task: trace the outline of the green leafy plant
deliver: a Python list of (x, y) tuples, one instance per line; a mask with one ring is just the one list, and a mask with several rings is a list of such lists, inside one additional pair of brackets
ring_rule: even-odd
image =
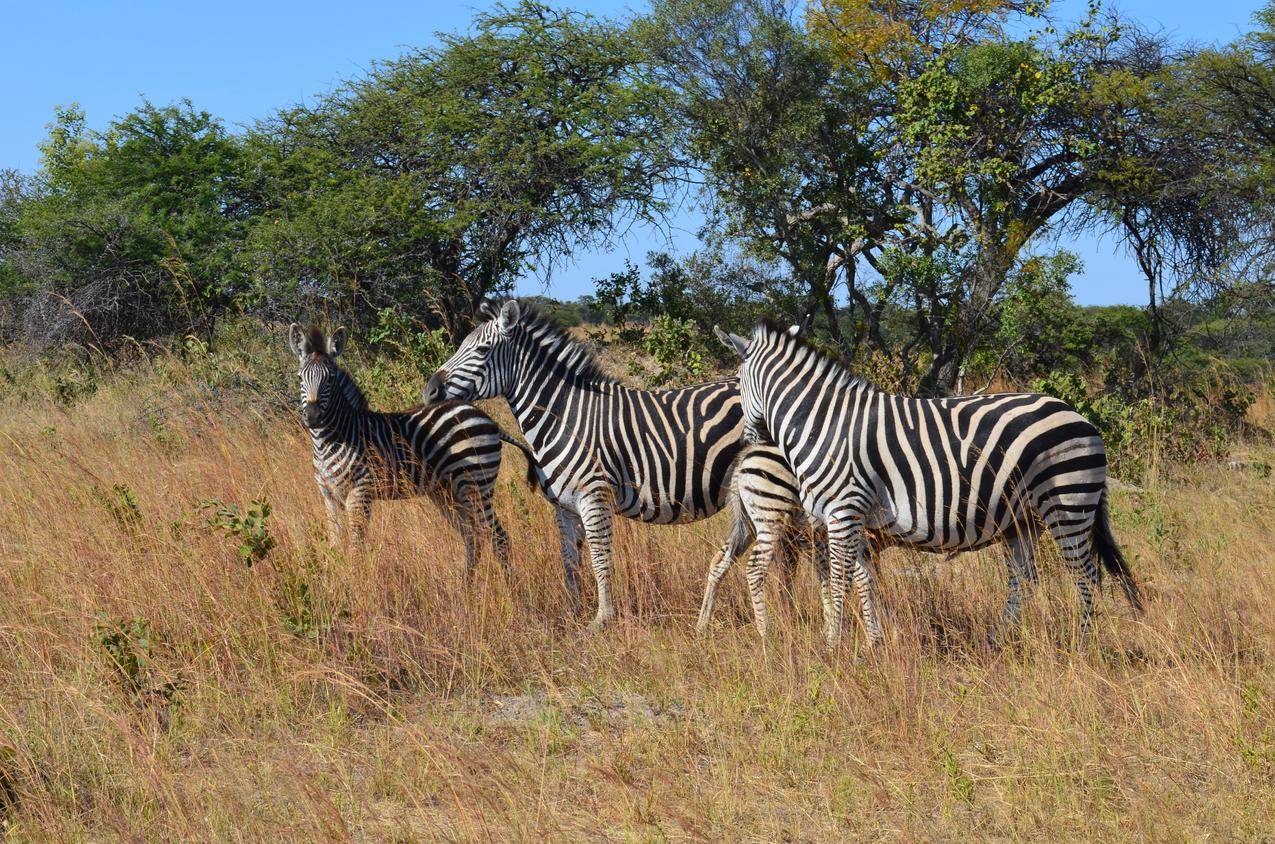
[(428, 329), (404, 313), (400, 307), (378, 308), (375, 326), (370, 329), (368, 339), (374, 345), (391, 348), (400, 355), (409, 359), (422, 374), (433, 373), (450, 354), (451, 346), (447, 333), (443, 328)]
[(652, 320), (644, 342), (644, 348), (655, 360), (660, 368), (652, 380), (655, 387), (675, 381), (693, 380), (702, 377), (707, 370), (702, 340), (693, 321), (660, 314)]
[(141, 526), (143, 518), (136, 495), (130, 487), (124, 484), (114, 484), (108, 491), (94, 485), (93, 495), (103, 506), (120, 529), (128, 533), (135, 533)]
[(268, 522), (272, 509), (268, 501), (263, 498), (257, 498), (252, 501), (244, 512), (237, 504), (226, 504), (215, 498), (201, 503), (200, 509), (210, 511), (205, 521), (207, 528), (221, 531), (239, 542), (237, 550), (240, 557), (249, 568), (266, 557), (276, 546), (276, 539), (269, 533)]
[(94, 642), (107, 658), (130, 697), (137, 703), (158, 703), (164, 706), (171, 703), (179, 685), (173, 681), (158, 682), (153, 662), (154, 650), (158, 640), (148, 620), (138, 615), (129, 620), (115, 619), (100, 614), (94, 628)]

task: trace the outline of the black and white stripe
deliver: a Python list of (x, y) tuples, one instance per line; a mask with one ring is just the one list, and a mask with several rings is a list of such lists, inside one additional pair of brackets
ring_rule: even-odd
[[(786, 593), (790, 596), (797, 554), (806, 553), (813, 543), (815, 572), (818, 576), (826, 615), (829, 611), (828, 563), (826, 537), (821, 526), (808, 518), (800, 502), (797, 481), (776, 447), (751, 443), (743, 449), (732, 477), (733, 524), (736, 530), (753, 529), (756, 539), (747, 567), (747, 581), (757, 629), (764, 639), (768, 626), (768, 613), (765, 598), (765, 578), (774, 560), (782, 561), (781, 573)], [(699, 632), (705, 631), (711, 619), (720, 583), (735, 561), (730, 555), (723, 553), (710, 569), (697, 626)]]
[(306, 332), (294, 322), (289, 329), (289, 348), (298, 356), (303, 421), (312, 436), (314, 474), (328, 511), (330, 540), (339, 544), (346, 521), (353, 547), (360, 548), (373, 500), (426, 496), (435, 501), (465, 541), (467, 575), (476, 564), (478, 538), (489, 536), (502, 567), (508, 570), (509, 541), (492, 505), (493, 490), (500, 467), (502, 442), (508, 442), (527, 452), (523, 446), (502, 433), (494, 421), (475, 407), (459, 402), (447, 402), (396, 413), (374, 413), (350, 375), (337, 362), (346, 340), (343, 327), (327, 338), (315, 327)]
[[(730, 471), (740, 450), (743, 427), (737, 379), (727, 379), (679, 389), (649, 391), (623, 386), (601, 372), (588, 350), (538, 315), (509, 300), (493, 318), (476, 327), (425, 387), (424, 400), (506, 398), (534, 453), (544, 494), (557, 505), (568, 589), (575, 599), (581, 532), (587, 540), (598, 591), (598, 609), (592, 625), (595, 630), (615, 616), (610, 589), (613, 514), (658, 524), (694, 521), (715, 514), (728, 502)], [(721, 552), (732, 559), (745, 551), (753, 535), (748, 527), (733, 533)]]
[(1010, 547), (1008, 618), (1019, 615), (1024, 583), (1035, 583), (1034, 549), (1041, 527), (1050, 532), (1078, 579), (1082, 631), (1089, 629), (1095, 588), (1101, 573), (1093, 557), (1117, 578), (1134, 608), (1142, 609), (1137, 588), (1111, 533), (1106, 504), (1107, 461), (1102, 441), (1095, 427), (1061, 400), (1041, 394), (1010, 394), (929, 399), (908, 398), (884, 393), (852, 375), (844, 365), (769, 322), (762, 322), (749, 339), (722, 333), (720, 337), (743, 357), (740, 380), (747, 440), (774, 444), (797, 480), (802, 507), (828, 528), (832, 593), (825, 633), (832, 644), (839, 638), (847, 569), (852, 575), (871, 642), (881, 639), (872, 566), (863, 529), (878, 529), (894, 542), (930, 550), (973, 550), (1002, 540)]

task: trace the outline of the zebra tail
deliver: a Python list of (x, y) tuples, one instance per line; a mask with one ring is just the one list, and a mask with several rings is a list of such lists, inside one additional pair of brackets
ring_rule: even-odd
[(526, 482), (534, 488), (539, 488), (537, 473), (537, 463), (531, 451), (527, 446), (500, 430), (498, 434), (501, 440), (506, 443), (515, 446), (523, 453), (527, 463)]
[(1140, 615), (1145, 611), (1139, 589), (1127, 562), (1116, 541), (1111, 529), (1107, 491), (1103, 489), (1093, 529), (1093, 548), (1107, 573), (1116, 578), (1134, 611)]

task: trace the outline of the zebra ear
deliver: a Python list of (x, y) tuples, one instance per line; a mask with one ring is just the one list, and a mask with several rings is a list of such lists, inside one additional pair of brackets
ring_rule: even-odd
[(489, 320), (497, 318), (498, 313), (494, 305), (489, 301), (484, 301), (479, 308), (479, 316), (484, 320)]
[(346, 328), (343, 326), (337, 328), (329, 337), (327, 341), (327, 353), (334, 358), (341, 355), (345, 347), (347, 336)]
[(727, 332), (715, 325), (714, 332), (720, 342), (740, 357), (741, 359), (746, 357), (745, 353), (749, 342), (748, 339)]
[(304, 348), (305, 336), (304, 330), (299, 324), (294, 322), (289, 327), (287, 335), (288, 345), (290, 350), (299, 357), (303, 357), (306, 353)]
[(520, 309), (516, 300), (510, 299), (504, 303), (500, 311), (498, 319), (498, 329), (502, 335), (508, 332), (520, 320)]
[(792, 337), (797, 337), (801, 335), (803, 331), (802, 326), (798, 324), (794, 324), (789, 327), (786, 333)]

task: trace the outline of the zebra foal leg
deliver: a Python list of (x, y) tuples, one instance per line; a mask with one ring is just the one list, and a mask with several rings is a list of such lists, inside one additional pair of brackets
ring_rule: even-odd
[(741, 503), (736, 495), (732, 504), (732, 523), (731, 532), (710, 569), (706, 581), (706, 586), (696, 627), (697, 633), (703, 633), (710, 623), (720, 582), (737, 559), (747, 550), (754, 537), (754, 528), (752, 522), (744, 511)]
[(364, 486), (356, 486), (347, 495), (344, 502), (344, 509), (346, 513), (351, 550), (356, 553), (362, 552), (370, 515), (372, 499), (371, 491)]
[(345, 508), (344, 501), (324, 485), (319, 485), (327, 513), (327, 532), (329, 544), (334, 547), (340, 548), (342, 541), (342, 536), (345, 517)]

